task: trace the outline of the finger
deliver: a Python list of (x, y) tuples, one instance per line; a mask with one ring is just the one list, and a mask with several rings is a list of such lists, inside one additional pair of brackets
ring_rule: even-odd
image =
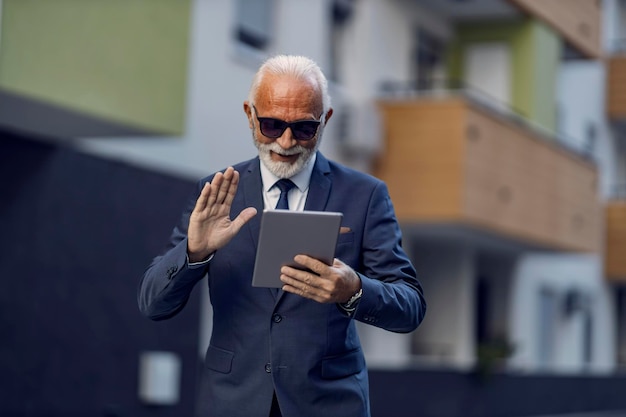
[(333, 261), (333, 267), (341, 267), (347, 264), (344, 263), (344, 262), (337, 258), (334, 258)]
[(221, 172), (217, 172), (219, 173), (216, 173), (211, 184), (211, 195), (210, 193), (207, 203), (207, 207), (211, 207), (216, 204), (215, 203), (217, 198), (218, 191), (223, 181), (223, 175)]
[(199, 212), (205, 209), (208, 201), (209, 195), (211, 191), (210, 183), (206, 182), (203, 187), (199, 196), (197, 200), (193, 211), (195, 212)]
[(286, 276), (290, 279), (290, 283), (296, 287), (300, 288), (303, 285), (307, 285), (310, 281), (310, 274), (307, 274), (306, 271), (299, 269), (287, 266), (283, 266), (280, 271), (282, 275)]
[(291, 284), (295, 287), (299, 289), (303, 289), (305, 287), (312, 289), (319, 290), (324, 290), (325, 281), (313, 272), (306, 271), (299, 269), (286, 266), (281, 267), (281, 273), (291, 279)]
[(232, 203), (235, 197), (238, 186), (239, 180), (239, 173), (238, 171), (234, 171), (232, 179), (226, 195), (224, 203), (229, 206), (233, 204)]
[(283, 286), (283, 290), (289, 292), (308, 298), (315, 299), (320, 299), (320, 293), (319, 289), (313, 286), (307, 284), (302, 281), (294, 279), (290, 276), (282, 274), (280, 278), (285, 285)]
[(219, 186), (217, 193), (216, 200), (216, 204), (222, 204), (225, 200), (232, 181), (234, 168), (228, 167), (225, 171), (222, 177), (223, 179)]
[(250, 220), (257, 214), (257, 209), (253, 207), (249, 207), (241, 211), (240, 214), (233, 220), (231, 224), (234, 229), (235, 233), (236, 233)]
[(293, 258), (296, 262), (306, 267), (317, 274), (321, 276), (328, 272), (329, 266), (323, 262), (319, 260), (306, 255), (297, 255)]

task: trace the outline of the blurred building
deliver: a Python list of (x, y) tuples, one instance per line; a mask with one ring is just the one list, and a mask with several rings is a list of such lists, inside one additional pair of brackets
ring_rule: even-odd
[[(0, 323), (10, 337), (1, 343), (0, 381), (21, 380), (16, 388), (0, 387), (0, 415), (68, 415), (85, 411), (110, 415), (185, 415), (202, 412), (201, 358), (210, 337), (211, 310), (205, 287), (198, 287), (187, 311), (171, 323), (149, 323), (136, 312), (134, 294), (142, 269), (163, 245), (196, 179), (256, 154), (242, 107), (254, 71), (265, 58), (276, 53), (304, 54), (316, 60), (330, 78), (334, 112), (320, 148), (325, 155), (384, 179), (388, 185), (404, 235), (404, 246), (416, 265), (428, 300), (427, 319), (415, 333), (400, 336), (361, 324), (359, 330), (371, 372), (372, 410), (374, 416), (520, 416), (625, 410), (626, 302), (626, 0), (135, 0), (126, 2), (62, 0), (3, 0), (0, 4), (0, 101), (1, 157), (8, 183), (1, 222), (8, 231), (2, 241), (1, 263), (9, 268), (10, 290), (1, 296)], [(82, 396), (71, 406), (67, 402), (80, 384)], [(45, 296), (33, 289), (51, 285)], [(59, 303), (58, 319), (48, 319)], [(82, 336), (95, 342), (76, 343)]]

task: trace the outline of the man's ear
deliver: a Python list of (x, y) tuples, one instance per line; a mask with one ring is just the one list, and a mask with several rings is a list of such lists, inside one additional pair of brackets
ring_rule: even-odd
[(244, 113), (245, 112), (246, 113), (248, 120), (249, 124), (249, 128), (253, 130), (254, 126), (252, 118), (252, 108), (249, 102), (247, 100), (243, 102)]
[(328, 121), (331, 117), (333, 113), (333, 109), (331, 107), (327, 112), (324, 119), (324, 127), (328, 122)]

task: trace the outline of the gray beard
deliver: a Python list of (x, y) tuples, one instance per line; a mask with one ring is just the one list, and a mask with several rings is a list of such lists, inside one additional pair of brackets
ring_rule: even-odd
[[(253, 129), (253, 141), (259, 152), (259, 157), (270, 172), (280, 178), (289, 178), (297, 174), (303, 170), (309, 160), (319, 147), (321, 140), (321, 130), (318, 134), (316, 145), (311, 149), (298, 145), (288, 150), (283, 149), (276, 141), (268, 144), (263, 144), (258, 141), (256, 137), (256, 133)], [(297, 160), (293, 163), (276, 161), (272, 160), (271, 155), (271, 151), (278, 154), (287, 155), (300, 154)]]

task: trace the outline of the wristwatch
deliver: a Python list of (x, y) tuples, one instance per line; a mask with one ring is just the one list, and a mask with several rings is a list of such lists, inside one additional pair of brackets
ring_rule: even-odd
[(358, 292), (353, 295), (347, 302), (343, 303), (341, 303), (342, 308), (346, 310), (347, 311), (351, 311), (355, 309), (357, 304), (360, 299), (362, 295), (362, 287)]

